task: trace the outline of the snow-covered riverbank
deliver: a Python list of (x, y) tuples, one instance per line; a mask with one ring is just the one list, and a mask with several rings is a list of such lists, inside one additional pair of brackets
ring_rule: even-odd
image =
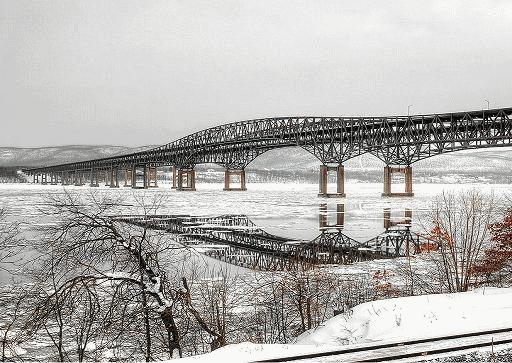
[(347, 313), (339, 315), (327, 320), (318, 328), (307, 331), (297, 338), (295, 344), (258, 344), (244, 343), (229, 345), (211, 353), (194, 357), (184, 358), (179, 362), (250, 362), (265, 359), (333, 350), (343, 347), (352, 347), (391, 342), (397, 342), (449, 335), (512, 327), (512, 288), (481, 288), (473, 291), (461, 293), (414, 296), (381, 300), (360, 304)]

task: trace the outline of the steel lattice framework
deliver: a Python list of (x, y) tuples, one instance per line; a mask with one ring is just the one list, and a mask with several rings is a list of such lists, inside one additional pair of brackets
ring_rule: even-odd
[(112, 217), (116, 221), (126, 223), (149, 229), (165, 231), (177, 235), (182, 244), (195, 248), (202, 253), (225, 262), (252, 269), (257, 269), (270, 271), (283, 270), (295, 270), (300, 267), (309, 268), (315, 265), (330, 264), (348, 264), (359, 261), (396, 257), (404, 255), (404, 244), (408, 241), (414, 246), (419, 245), (419, 236), (413, 233), (407, 228), (398, 227), (388, 230), (365, 242), (360, 242), (345, 235), (341, 229), (337, 228), (323, 230), (320, 235), (310, 241), (295, 240), (270, 234), (259, 228), (246, 215), (226, 215), (215, 217), (201, 217), (182, 215), (136, 215)]
[(242, 170), (258, 156), (272, 149), (294, 146), (302, 147), (318, 158), (324, 164), (341, 164), (349, 159), (365, 153), (373, 154), (388, 165), (408, 166), (417, 161), (439, 154), (467, 149), (507, 146), (512, 146), (512, 108), (426, 115), (374, 117), (317, 117), (313, 116), (268, 118), (236, 122), (211, 128), (191, 134), (175, 141), (150, 150), (118, 156), (58, 165), (41, 167), (25, 170), (28, 174), (67, 172), (91, 170), (104, 170), (142, 165), (162, 166), (167, 165), (179, 168), (193, 168), (196, 164), (209, 163), (219, 164), (230, 170)]

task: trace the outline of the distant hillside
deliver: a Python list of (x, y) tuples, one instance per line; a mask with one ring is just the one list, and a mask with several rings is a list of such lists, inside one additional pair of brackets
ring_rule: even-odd
[[(470, 150), (448, 153), (425, 159), (413, 164), (413, 175), (416, 182), (444, 183), (477, 182), (500, 183), (512, 183), (512, 147), (490, 149)], [(303, 149), (297, 148), (273, 150), (260, 156), (249, 165), (248, 169), (260, 175), (260, 179), (268, 180), (285, 179), (300, 181), (316, 182), (320, 163), (316, 158)], [(366, 154), (349, 160), (345, 164), (345, 175), (347, 180), (357, 180), (369, 182), (381, 182), (384, 163), (372, 155)]]
[[(453, 172), (476, 171), (502, 171), (512, 174), (510, 171), (512, 167), (512, 147), (490, 149), (470, 150), (448, 153), (425, 159), (414, 164), (414, 170), (440, 170)], [(284, 148), (286, 149), (273, 150), (261, 155), (250, 164), (251, 169), (284, 170), (305, 170), (312, 169), (317, 170), (320, 162), (312, 155), (303, 149), (297, 148)], [(366, 154), (359, 157), (354, 158), (348, 161), (344, 164), (346, 169), (351, 170), (377, 170), (381, 171), (384, 163), (371, 154)]]
[(26, 148), (0, 147), (0, 167), (25, 166), (23, 167), (38, 166), (44, 166), (84, 160), (100, 158), (121, 154), (134, 152), (146, 149), (151, 147), (141, 147), (135, 148), (122, 146), (100, 145), (96, 146), (80, 145), (70, 145), (66, 146), (47, 147), (37, 148)]

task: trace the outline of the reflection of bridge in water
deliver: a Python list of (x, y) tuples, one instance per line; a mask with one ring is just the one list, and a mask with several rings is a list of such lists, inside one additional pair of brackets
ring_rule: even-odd
[(338, 212), (335, 224), (328, 224), (326, 213), (326, 205), (320, 205), (320, 235), (309, 241), (293, 239), (271, 234), (256, 226), (246, 215), (226, 215), (215, 217), (202, 217), (183, 215), (122, 216), (115, 219), (119, 221), (151, 229), (164, 231), (178, 235), (182, 243), (210, 257), (232, 264), (252, 269), (273, 271), (280, 270), (292, 270), (311, 267), (315, 265), (338, 264), (349, 264), (355, 262), (376, 259), (397, 257), (409, 254), (410, 246), (419, 246), (419, 236), (410, 231), (411, 213), (406, 211), (404, 220), (391, 221), (389, 210), (384, 210), (384, 222), (385, 232), (365, 242), (359, 242), (343, 233), (344, 205), (338, 203)]

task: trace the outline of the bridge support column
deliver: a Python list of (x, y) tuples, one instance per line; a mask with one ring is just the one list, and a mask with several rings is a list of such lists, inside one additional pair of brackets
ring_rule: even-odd
[(177, 187), (177, 170), (176, 166), (173, 166), (172, 171), (172, 189), (176, 189)]
[(137, 166), (135, 165), (133, 165), (131, 169), (131, 184), (132, 188), (140, 188), (137, 185)]
[(79, 171), (74, 172), (75, 186), (83, 186), (84, 184), (83, 172)]
[[(226, 171), (225, 169), (225, 178), (224, 191), (247, 191), (246, 184), (245, 169), (237, 170), (231, 170), (227, 169)], [(239, 187), (234, 187), (232, 186), (233, 180), (232, 176), (240, 178), (239, 179), (240, 185)]]
[(64, 186), (69, 185), (69, 173), (67, 171), (63, 171), (65, 172), (62, 172), (61, 181), (61, 185), (63, 185)]
[[(323, 197), (340, 197), (342, 198), (346, 196), (344, 189), (344, 166), (341, 164), (337, 166), (320, 165), (319, 191), (318, 196)], [(328, 175), (330, 171), (336, 171), (336, 182), (337, 186), (336, 193), (328, 193)]]
[(133, 183), (133, 168), (125, 168), (124, 171), (124, 187), (132, 187)]
[[(148, 167), (144, 164), (140, 165), (133, 165), (131, 169), (131, 187), (135, 189), (144, 189), (148, 188)], [(140, 172), (138, 175), (138, 171), (142, 171), (142, 178), (140, 178)], [(140, 181), (142, 181), (142, 185), (139, 184)]]
[(148, 165), (150, 166), (145, 167), (146, 184), (146, 188), (154, 188), (158, 187), (157, 180), (157, 168), (154, 166)]
[(181, 169), (181, 167), (178, 171), (177, 186), (177, 190), (184, 191), (194, 191), (196, 190), (195, 185), (195, 171), (193, 168), (185, 169)]
[(90, 174), (90, 187), (99, 187), (99, 180), (97, 171), (92, 168), (91, 167)]
[(41, 183), (42, 185), (46, 185), (47, 183), (47, 175), (46, 173), (42, 173), (41, 176)]
[(34, 183), (39, 183), (39, 174), (34, 174), (33, 177), (33, 183), (36, 184)]
[[(384, 186), (382, 196), (391, 197), (410, 197), (414, 196), (412, 188), (412, 166), (402, 167), (397, 167), (385, 166), (384, 169)], [(391, 188), (392, 180), (392, 175), (395, 173), (403, 173), (405, 178), (405, 192), (392, 192)]]
[(147, 165), (143, 165), (142, 170), (143, 168), (143, 188), (146, 189), (148, 188), (148, 169)]
[(117, 188), (119, 187), (118, 172), (118, 168), (116, 167), (112, 167), (110, 170), (110, 188)]
[(51, 173), (50, 176), (50, 184), (53, 185), (57, 185), (58, 178), (56, 174), (55, 173)]
[(104, 176), (105, 186), (110, 186), (111, 182), (111, 173), (107, 170), (104, 171)]

